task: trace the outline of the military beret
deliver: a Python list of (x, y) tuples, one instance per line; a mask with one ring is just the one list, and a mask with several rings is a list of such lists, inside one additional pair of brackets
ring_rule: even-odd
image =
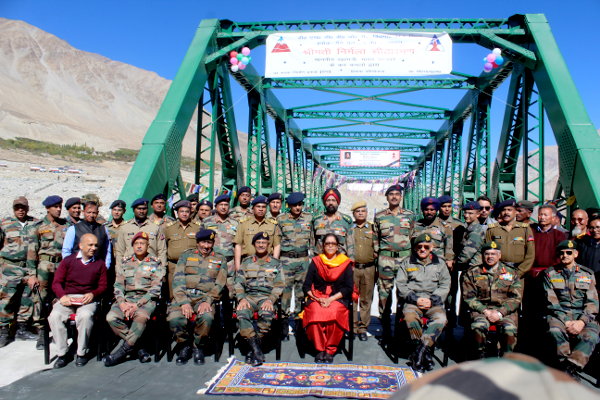
[(355, 211), (357, 209), (362, 207), (366, 207), (367, 205), (366, 201), (362, 200), (361, 201), (355, 202), (351, 207), (351, 211)]
[(481, 249), (482, 253), (486, 251), (487, 250), (501, 250), (501, 245), (498, 243), (494, 241), (490, 241), (483, 244)]
[(238, 196), (243, 193), (251, 193), (251, 188), (247, 186), (243, 186), (239, 188), (237, 192)]
[(268, 240), (269, 240), (269, 236), (268, 233), (264, 232), (259, 232), (255, 234), (252, 239), (252, 245), (254, 245), (256, 241), (261, 239)]
[(144, 232), (145, 231), (140, 231), (134, 235), (131, 241), (132, 246), (133, 245), (137, 239), (141, 238), (147, 240), (145, 241), (149, 241), (149, 237), (148, 233)]
[(202, 199), (198, 204), (198, 208), (200, 206), (208, 206), (211, 210), (213, 207), (213, 203), (206, 199)]
[(472, 201), (463, 205), (463, 210), (478, 210), (478, 211), (482, 209), (481, 205), (476, 201)]
[(167, 199), (165, 195), (161, 193), (160, 193), (158, 194), (157, 194), (151, 199), (150, 204), (151, 204), (156, 200), (162, 200), (166, 201)]
[(27, 198), (23, 196), (18, 196), (13, 202), (13, 207), (19, 205), (27, 207), (29, 207), (29, 206)]
[(230, 197), (228, 194), (223, 194), (219, 196), (214, 200), (214, 204), (216, 205), (222, 202), (227, 202), (229, 203), (231, 198)]
[(421, 200), (421, 210), (423, 210), (427, 208), (427, 207), (431, 205), (432, 206), (438, 211), (440, 207), (440, 203), (437, 197), (426, 197)]
[(64, 205), (66, 209), (70, 209), (72, 206), (81, 204), (81, 199), (78, 197), (72, 197), (68, 199), (67, 199)]
[(494, 205), (494, 209), (496, 212), (500, 212), (503, 208), (508, 207), (516, 207), (516, 203), (514, 199), (510, 199), (497, 203)]
[(207, 229), (201, 229), (196, 233), (195, 238), (196, 236), (196, 241), (214, 241), (215, 239), (215, 233), (213, 230)]
[(187, 200), (181, 200), (176, 203), (175, 204), (173, 207), (174, 210), (177, 210), (182, 207), (186, 207), (191, 209), (191, 202)]
[(303, 193), (299, 192), (292, 192), (286, 199), (286, 201), (288, 205), (295, 205), (300, 203), (304, 201), (305, 196)]
[(258, 204), (267, 204), (267, 199), (265, 196), (259, 195), (254, 198), (251, 203), (251, 206), (254, 206)]
[(561, 241), (557, 246), (557, 251), (566, 250), (575, 250), (577, 249), (577, 245), (575, 241), (571, 240), (563, 240), (565, 241)]
[(440, 204), (440, 205), (448, 203), (452, 203), (453, 201), (452, 197), (448, 195), (444, 195), (440, 197), (439, 196), (438, 200)]
[(282, 194), (280, 193), (273, 193), (269, 195), (267, 199), (268, 203), (269, 203), (273, 200), (282, 200), (283, 198)]
[(48, 207), (50, 207), (59, 204), (63, 202), (63, 200), (60, 196), (54, 195), (50, 196), (49, 196), (42, 202), (43, 206)]
[(385, 193), (386, 197), (391, 191), (396, 191), (403, 192), (403, 186), (399, 184), (396, 184), (389, 187), (388, 188)]
[(335, 188), (328, 188), (324, 193), (322, 197), (322, 201), (324, 202), (329, 198), (327, 197), (333, 196), (337, 201), (339, 204), (341, 201), (341, 195), (339, 191)]
[(198, 202), (199, 200), (199, 195), (197, 193), (193, 193), (189, 195), (188, 195), (186, 199), (187, 200), (191, 202)]
[(517, 208), (518, 207), (528, 209), (529, 211), (533, 211), (535, 206), (531, 201), (526, 200), (522, 200), (516, 203)]
[(134, 201), (131, 206), (133, 208), (135, 208), (142, 205), (148, 205), (148, 200), (144, 198), (139, 198), (135, 200)]
[(425, 242), (426, 243), (431, 243), (432, 241), (432, 239), (430, 235), (426, 233), (424, 233), (420, 235), (413, 239), (413, 245), (414, 245)]
[(126, 202), (122, 200), (116, 200), (112, 202), (109, 208), (112, 209), (116, 207), (120, 207), (124, 209), (126, 208)]

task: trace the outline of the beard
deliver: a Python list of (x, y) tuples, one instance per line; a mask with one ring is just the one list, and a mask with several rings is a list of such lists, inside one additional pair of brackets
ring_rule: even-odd
[(327, 207), (326, 205), (326, 209), (327, 213), (332, 214), (336, 212), (338, 208), (337, 207), (332, 205), (328, 205)]
[(575, 226), (575, 228), (573, 228), (571, 232), (573, 238), (579, 235), (584, 232), (580, 226)]

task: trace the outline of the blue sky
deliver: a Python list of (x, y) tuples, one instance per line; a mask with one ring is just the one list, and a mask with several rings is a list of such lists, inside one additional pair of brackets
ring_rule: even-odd
[[(431, 0), (411, 1), (398, 0), (394, 1), (371, 0), (367, 2), (360, 1), (271, 1), (139, 0), (70, 1), (62, 0), (0, 0), (0, 17), (23, 20), (65, 40), (78, 49), (93, 52), (155, 72), (166, 78), (173, 79), (183, 58), (200, 20), (208, 18), (230, 19), (236, 21), (256, 21), (352, 18), (409, 18), (414, 17), (447, 18), (453, 17), (472, 18), (500, 18), (519, 13), (544, 13), (550, 22), (553, 32), (592, 121), (596, 127), (600, 127), (600, 99), (597, 93), (600, 86), (597, 71), (600, 60), (600, 48), (595, 29), (600, 12), (600, 0), (577, 0), (570, 3), (556, 0), (484, 0), (435, 1)], [(455, 69), (475, 74), (480, 72), (482, 58), (488, 51), (481, 48), (461, 54), (455, 51)], [(504, 93), (498, 90), (494, 103), (503, 110)], [(236, 90), (233, 97), (242, 100), (243, 92)], [(245, 121), (238, 121), (238, 129), (245, 130)], [(281, 100), (297, 101), (286, 93)], [(443, 106), (451, 107), (457, 102), (453, 99)], [(501, 124), (500, 118), (495, 118), (494, 125)]]

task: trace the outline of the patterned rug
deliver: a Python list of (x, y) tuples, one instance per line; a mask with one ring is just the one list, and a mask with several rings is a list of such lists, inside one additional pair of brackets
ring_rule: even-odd
[(252, 367), (241, 361), (232, 358), (226, 366), (207, 384), (208, 388), (199, 390), (197, 394), (228, 395), (252, 395), (286, 397), (296, 397), (311, 396), (333, 398), (386, 399), (391, 396), (403, 385), (416, 379), (417, 375), (409, 367), (396, 367), (376, 365), (336, 364), (293, 363), (289, 362), (273, 363), (266, 363), (258, 367)]

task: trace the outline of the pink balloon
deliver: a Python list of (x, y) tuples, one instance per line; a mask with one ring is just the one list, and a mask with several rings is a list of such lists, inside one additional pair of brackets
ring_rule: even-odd
[(487, 61), (491, 63), (495, 61), (496, 57), (496, 55), (492, 53), (488, 54), (486, 58), (487, 58)]
[(248, 56), (251, 52), (251, 50), (247, 47), (243, 47), (241, 51), (241, 52), (244, 56)]
[(240, 63), (236, 65), (239, 67), (239, 70), (244, 70), (246, 67), (246, 65), (240, 62)]
[(234, 65), (238, 64), (239, 61), (238, 60), (236, 57), (232, 57), (230, 60), (230, 62), (233, 66)]

